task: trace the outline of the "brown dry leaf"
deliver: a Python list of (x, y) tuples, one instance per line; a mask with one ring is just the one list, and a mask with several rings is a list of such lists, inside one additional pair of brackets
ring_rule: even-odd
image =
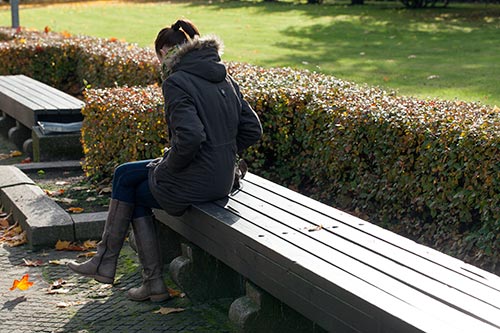
[(70, 198), (56, 198), (53, 200), (57, 200), (55, 201), (60, 202), (68, 205), (73, 204), (75, 200)]
[(152, 313), (158, 313), (163, 315), (167, 315), (168, 314), (182, 312), (186, 310), (183, 308), (177, 308), (159, 307), (161, 308), (157, 310)]
[(93, 240), (86, 240), (83, 244), (83, 246), (87, 249), (92, 249), (97, 247), (97, 241)]
[(100, 188), (99, 194), (107, 193), (111, 193), (112, 192), (112, 188), (110, 187), (105, 187), (101, 189)]
[(56, 307), (60, 308), (64, 308), (74, 305), (70, 302), (60, 302), (56, 304)]
[(77, 255), (78, 259), (80, 257), (90, 258), (96, 255), (98, 253), (95, 251), (89, 251), (91, 252), (82, 253)]
[(11, 157), (10, 154), (7, 154), (4, 153), (0, 154), (0, 160), (2, 160), (7, 159)]
[(10, 213), (9, 215), (7, 215), (0, 217), (0, 227), (1, 229), (5, 229), (9, 228), (10, 225), (8, 221), (11, 215)]
[(28, 260), (24, 258), (23, 257), (24, 264), (25, 266), (36, 267), (44, 265), (44, 262), (41, 260), (40, 259), (36, 260)]
[(185, 293), (182, 292), (178, 290), (173, 289), (168, 287), (167, 289), (170, 296), (173, 297), (178, 297), (183, 298), (185, 297)]
[(64, 250), (69, 246), (71, 242), (69, 241), (64, 241), (58, 240), (55, 246), (55, 249), (58, 250)]
[(65, 286), (67, 282), (61, 278), (57, 279), (59, 280), (54, 281), (47, 291), (47, 294), (65, 294), (69, 292), (71, 290), (63, 288), (64, 284)]
[(65, 294), (69, 293), (69, 291), (71, 290), (62, 288), (60, 289), (48, 289), (46, 293), (47, 294)]
[(45, 192), (48, 196), (52, 197), (56, 197), (61, 195), (64, 194), (64, 189), (58, 189), (60, 190), (51, 191), (49, 190), (45, 190)]
[(77, 213), (81, 213), (85, 210), (83, 208), (79, 207), (71, 207), (66, 210), (72, 213), (79, 214)]
[(85, 251), (88, 249), (83, 246), (69, 241), (64, 241), (58, 240), (58, 241), (55, 246), (55, 249), (58, 250), (77, 251)]
[(2, 242), (12, 247), (18, 246), (27, 243), (27, 237), (26, 232), (23, 231), (20, 225), (19, 225), (17, 221), (16, 223), (0, 233), (0, 242)]
[(318, 231), (324, 228), (323, 227), (321, 224), (313, 227), (308, 228), (308, 230), (309, 232)]

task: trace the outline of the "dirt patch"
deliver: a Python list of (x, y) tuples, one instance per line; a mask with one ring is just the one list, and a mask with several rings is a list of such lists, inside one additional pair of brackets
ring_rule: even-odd
[(93, 184), (84, 174), (82, 170), (69, 169), (69, 170), (61, 169), (45, 171), (41, 169), (39, 170), (30, 172), (26, 174), (41, 188), (45, 191), (50, 198), (51, 198), (64, 209), (71, 213), (77, 213), (86, 212), (84, 213), (107, 211), (111, 194), (111, 187), (107, 184)]

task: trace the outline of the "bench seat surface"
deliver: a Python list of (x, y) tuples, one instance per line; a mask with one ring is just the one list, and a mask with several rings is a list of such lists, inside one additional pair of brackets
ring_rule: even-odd
[(177, 218), (168, 215), (162, 211), (155, 212), (157, 218), (273, 295), (329, 331), (350, 332), (446, 332), (500, 332), (500, 277), (484, 271), (412, 241), (365, 221), (325, 205), (252, 174), (246, 174), (242, 190), (225, 200), (193, 206), (184, 216)]
[(33, 79), (24, 75), (8, 75), (6, 76), (0, 76), (0, 109), (29, 128), (35, 125), (39, 119), (57, 119), (63, 116), (75, 116), (70, 119), (78, 119), (85, 102), (39, 81)]

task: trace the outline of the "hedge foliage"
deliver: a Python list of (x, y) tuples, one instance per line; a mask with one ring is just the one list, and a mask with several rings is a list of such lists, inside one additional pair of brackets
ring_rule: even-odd
[(153, 50), (140, 48), (135, 45), (119, 41), (114, 38), (104, 39), (85, 36), (74, 36), (67, 33), (54, 33), (47, 28), (44, 32), (25, 30), (13, 30), (9, 28), (0, 28), (0, 75), (19, 74), (24, 74), (74, 95), (80, 94), (84, 88), (90, 86), (96, 88), (123, 86), (143, 86), (159, 82), (160, 75), (156, 57)]
[[(246, 64), (228, 63), (230, 72), (239, 84), (248, 101), (260, 116), (264, 129), (263, 139), (245, 154), (252, 171), (376, 223), (380, 223), (400, 233), (466, 260), (495, 266), (500, 260), (500, 110), (496, 107), (458, 101), (424, 100), (400, 96), (374, 87), (356, 85), (330, 76), (287, 68), (266, 69)], [(115, 166), (126, 161), (160, 156), (167, 141), (161, 90), (157, 83), (156, 61), (149, 50), (139, 49), (124, 43), (79, 37), (73, 39), (86, 42), (73, 44), (66, 40), (45, 45), (46, 35), (38, 41), (7, 41), (14, 46), (15, 51), (8, 51), (0, 44), (0, 65), (4, 64), (4, 52), (15, 52), (22, 61), (18, 71), (44, 67), (23, 58), (24, 54), (36, 54), (36, 44), (45, 50), (39, 54), (53, 54), (51, 73), (60, 80), (57, 68), (75, 66), (78, 71), (64, 70), (63, 73), (76, 73), (76, 82), (88, 77), (94, 87), (101, 85), (99, 89), (86, 89), (84, 96), (86, 104), (82, 139), (86, 156), (85, 168), (90, 177), (110, 176)], [(141, 84), (125, 84), (128, 67), (142, 73)], [(112, 86), (116, 79), (119, 87), (101, 88)], [(85, 48), (78, 47), (70, 45), (85, 44)]]

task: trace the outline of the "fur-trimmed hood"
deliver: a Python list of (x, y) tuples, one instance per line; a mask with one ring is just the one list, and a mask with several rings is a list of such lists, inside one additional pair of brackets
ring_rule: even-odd
[(226, 68), (222, 63), (220, 58), (223, 53), (224, 44), (217, 36), (211, 35), (203, 37), (196, 37), (180, 46), (172, 55), (164, 59), (162, 66), (164, 78), (178, 71), (184, 71), (213, 82), (220, 82), (226, 77)]

